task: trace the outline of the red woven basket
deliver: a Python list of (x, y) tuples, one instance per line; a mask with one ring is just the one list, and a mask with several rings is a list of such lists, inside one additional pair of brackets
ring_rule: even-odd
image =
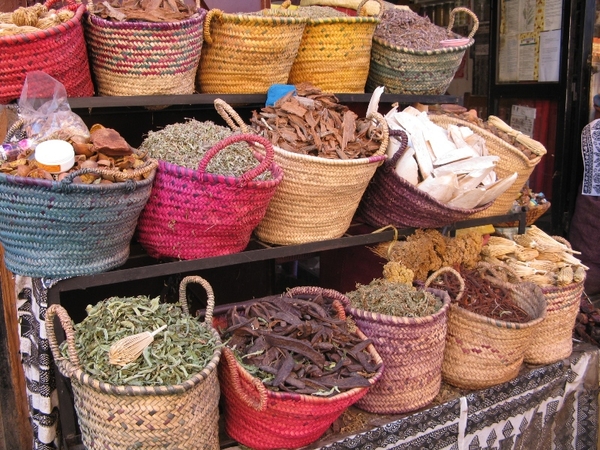
[[(0, 103), (5, 104), (19, 98), (27, 73), (32, 71), (39, 70), (48, 74), (63, 84), (69, 97), (82, 97), (95, 95), (89, 67), (86, 44), (82, 24), (82, 17), (86, 9), (84, 5), (71, 1), (66, 8), (76, 11), (74, 17), (63, 23), (51, 28), (30, 33), (0, 37)], [(57, 0), (50, 0), (44, 4), (49, 9), (55, 4)]]
[[(160, 160), (150, 198), (140, 216), (137, 229), (137, 239), (150, 256), (157, 258), (193, 259), (234, 253), (241, 251), (247, 246), (252, 232), (264, 215), (275, 190), (283, 177), (283, 172), (273, 161), (273, 148), (270, 142), (258, 135), (240, 134), (225, 138), (210, 149), (200, 162), (198, 170), (193, 170)], [(204, 172), (208, 163), (219, 151), (232, 144), (241, 141), (260, 144), (266, 149), (265, 156), (255, 154), (261, 163), (238, 178)], [(263, 181), (253, 179), (267, 170), (271, 170), (271, 179)]]

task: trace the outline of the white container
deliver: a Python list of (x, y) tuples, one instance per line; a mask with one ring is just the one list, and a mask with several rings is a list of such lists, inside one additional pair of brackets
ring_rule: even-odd
[(35, 158), (39, 167), (53, 174), (65, 172), (72, 168), (75, 162), (74, 157), (75, 155), (73, 147), (69, 142), (62, 140), (47, 140), (37, 145), (35, 151)]

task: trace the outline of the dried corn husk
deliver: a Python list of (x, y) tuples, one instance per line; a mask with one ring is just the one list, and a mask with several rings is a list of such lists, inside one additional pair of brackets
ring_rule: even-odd
[(513, 137), (520, 143), (526, 147), (533, 153), (538, 156), (544, 156), (547, 152), (546, 148), (539, 142), (520, 132), (515, 130), (499, 118), (492, 115), (488, 117), (488, 122), (502, 131)]
[(520, 261), (530, 261), (536, 259), (541, 259), (543, 258), (539, 258), (539, 252), (535, 249), (527, 248), (523, 247), (519, 247), (513, 252), (515, 253), (515, 257)]
[(560, 287), (561, 286), (567, 285), (572, 283), (574, 279), (574, 274), (573, 270), (571, 266), (567, 266), (562, 268), (558, 271), (557, 278), (557, 283)]

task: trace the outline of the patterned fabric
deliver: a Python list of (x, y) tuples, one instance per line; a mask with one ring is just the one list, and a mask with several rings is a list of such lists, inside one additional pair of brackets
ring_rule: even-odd
[(581, 137), (581, 148), (583, 160), (584, 170), (582, 186), (582, 195), (600, 196), (600, 119), (596, 119), (584, 127)]

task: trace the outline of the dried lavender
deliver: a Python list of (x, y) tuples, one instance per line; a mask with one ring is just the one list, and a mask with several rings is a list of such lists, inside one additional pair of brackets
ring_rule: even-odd
[(299, 16), (314, 19), (324, 18), (339, 17), (349, 17), (348, 15), (331, 7), (323, 6), (305, 6), (297, 8), (297, 12)]

